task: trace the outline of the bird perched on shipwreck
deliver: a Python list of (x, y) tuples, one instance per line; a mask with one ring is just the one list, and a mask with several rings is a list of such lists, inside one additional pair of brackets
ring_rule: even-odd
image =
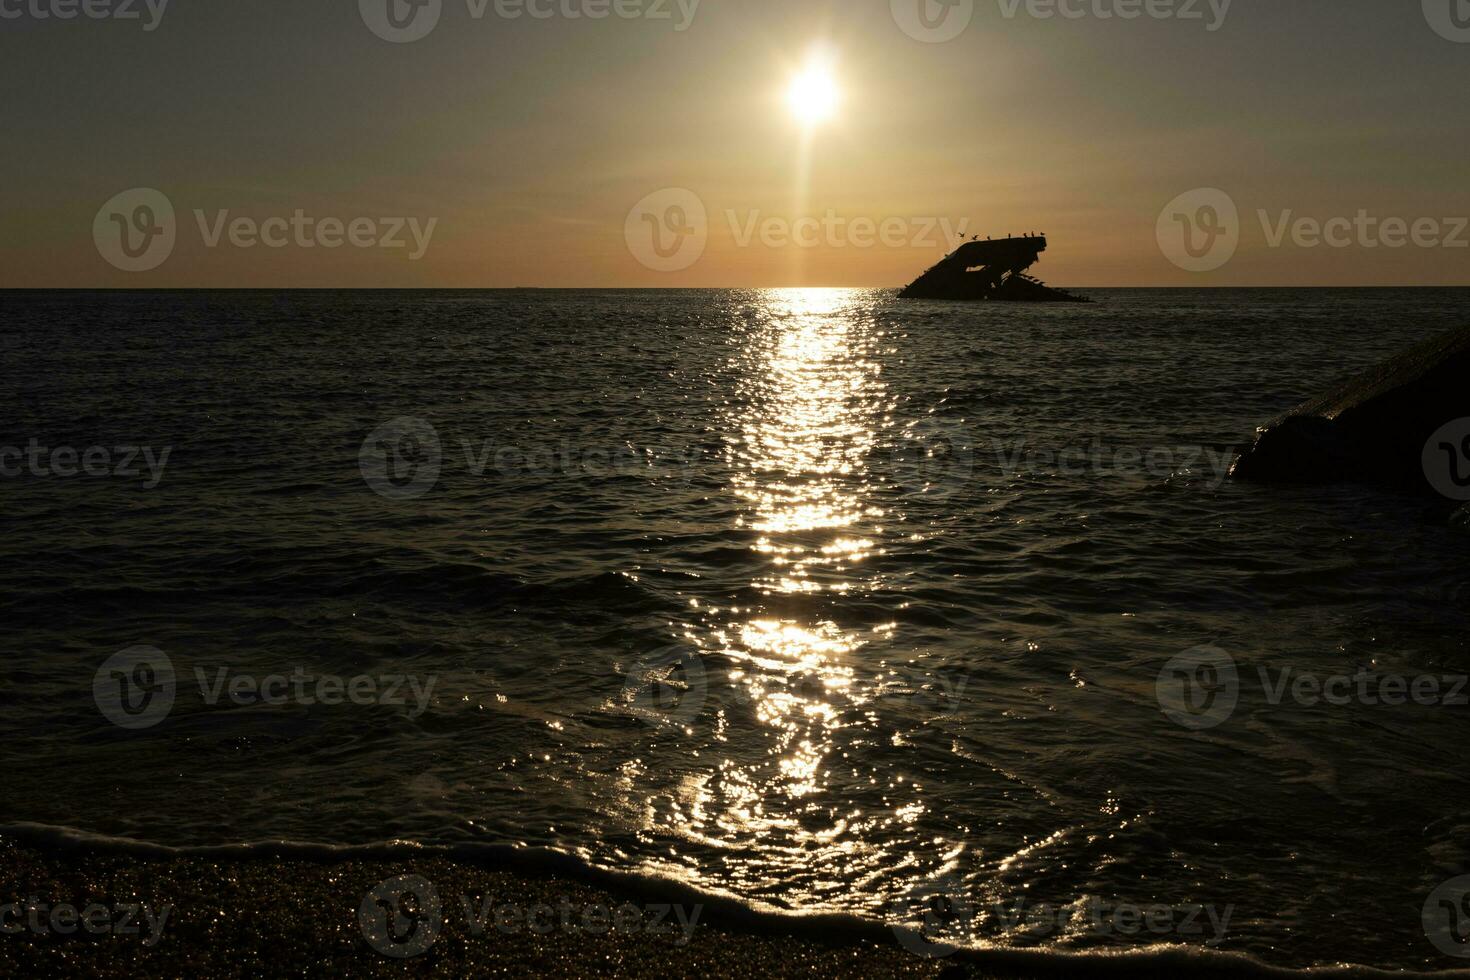
[(1040, 259), (1040, 253), (1048, 248), (1045, 235), (1029, 235), (995, 240), (974, 240), (963, 244), (905, 288), (898, 296), (903, 299), (1016, 301), (1021, 302), (1091, 302), (1086, 298), (1050, 287), (1024, 273)]

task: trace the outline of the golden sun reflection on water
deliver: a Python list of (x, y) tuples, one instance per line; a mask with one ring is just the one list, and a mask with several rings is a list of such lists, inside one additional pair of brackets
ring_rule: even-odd
[[(926, 806), (911, 783), (896, 799), (884, 775), (855, 769), (844, 747), (878, 736), (854, 659), (867, 643), (885, 641), (891, 625), (853, 629), (833, 621), (828, 594), (860, 594), (873, 583), (867, 562), (882, 551), (884, 512), (870, 493), (868, 464), (889, 420), (891, 400), (881, 376), (881, 335), (865, 315), (863, 294), (844, 290), (777, 290), (764, 293), (763, 316), (750, 325), (740, 357), (749, 397), (731, 419), (730, 490), (745, 506), (738, 526), (758, 533), (750, 551), (759, 559), (751, 588), (767, 600), (756, 607), (726, 610), (727, 619), (711, 623), (703, 645), (732, 664), (729, 675), (749, 713), (721, 724), (757, 725), (765, 734), (741, 741), (765, 745), (764, 758), (724, 758), (713, 772), (685, 781), (679, 833), (723, 849), (749, 851), (732, 872), (757, 884), (779, 880), (784, 898), (818, 905), (860, 866), (875, 875), (894, 859), (871, 843), (874, 828), (915, 822)], [(874, 807), (874, 789), (884, 801), (882, 810)]]
[(769, 293), (768, 307), (774, 324), (774, 337), (751, 339), (768, 345), (759, 358), (763, 378), (753, 380), (764, 396), (741, 421), (743, 450), (737, 462), (733, 492), (755, 506), (748, 525), (767, 534), (756, 547), (775, 556), (772, 563), (782, 568), (782, 580), (798, 583), (813, 565), (860, 561), (872, 547), (872, 541), (859, 535), (836, 535), (814, 549), (807, 540), (788, 539), (800, 532), (843, 530), (882, 514), (866, 502), (861, 491), (867, 460), (876, 445), (878, 419), (871, 417), (884, 400), (878, 365), (871, 357), (870, 338), (856, 336), (863, 327), (845, 311), (853, 296), (845, 290), (782, 290)]

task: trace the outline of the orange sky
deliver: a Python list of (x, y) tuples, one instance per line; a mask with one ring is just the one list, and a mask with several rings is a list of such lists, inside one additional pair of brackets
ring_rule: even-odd
[[(649, 15), (568, 18), (597, 0), (558, 0), (552, 16), (507, 18), (465, 0), (444, 0), (439, 21), (422, 40), (394, 44), (377, 37), (354, 5), (294, 5), (280, 18), (249, 10), (170, 7), (153, 31), (122, 23), (7, 21), (0, 33), (0, 75), (14, 99), (6, 120), (12, 143), (0, 164), (6, 217), (0, 235), (0, 286), (901, 286), (945, 253), (944, 224), (976, 235), (1047, 232), (1052, 244), (1035, 273), (1059, 286), (1467, 284), (1470, 236), (1455, 220), (1470, 213), (1463, 97), (1470, 45), (1436, 31), (1418, 2), (1390, 5), (1364, 0), (1235, 1), (1221, 19), (1201, 0), (1204, 19), (1099, 17), (1123, 0), (1075, 0), (1084, 17), (1039, 17), (1009, 0), (958, 0), (965, 26), (948, 41), (919, 40), (904, 31), (902, 1), (667, 3), (668, 20)], [(1238, 209), (1235, 252), (1217, 268), (1193, 273), (1171, 261), (1157, 231), (1168, 203), (1197, 188), (1220, 188)], [(176, 212), (168, 257), (144, 272), (117, 269), (95, 237), (136, 216), (131, 188), (156, 188)], [(808, 132), (792, 117), (785, 90), (818, 44), (829, 53), (842, 101), (833, 120)], [(695, 260), (668, 272), (647, 261), (652, 226), (689, 213), (668, 210), (670, 188), (688, 191), (707, 217), (679, 225), (702, 245)], [(1358, 218), (1398, 219), (1421, 233), (1396, 249), (1355, 226), (1339, 247), (1311, 242), (1292, 221)], [(255, 241), (251, 228), (279, 228), (299, 211), (314, 230), (273, 247)], [(341, 240), (355, 221), (360, 242), (327, 247), (315, 236), (323, 218)], [(770, 237), (805, 217), (806, 246)], [(405, 247), (379, 247), (398, 221)], [(417, 247), (405, 219), (433, 233)]]

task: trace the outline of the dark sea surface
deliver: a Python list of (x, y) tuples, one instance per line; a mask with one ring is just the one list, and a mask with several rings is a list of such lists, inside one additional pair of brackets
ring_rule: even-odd
[[(1436, 503), (1358, 487), (1269, 488), (1229, 482), (1223, 470), (1256, 427), (1341, 378), (1434, 333), (1470, 322), (1470, 290), (1095, 290), (1093, 306), (901, 303), (888, 291), (0, 293), (1, 449), (45, 448), (40, 467), (5, 456), (0, 589), (5, 670), (0, 676), (0, 824), (31, 822), (174, 846), (263, 841), (512, 843), (559, 848), (598, 866), (666, 875), (769, 906), (910, 921), (916, 899), (948, 895), (958, 942), (1076, 950), (1184, 942), (1290, 965), (1456, 966), (1427, 938), (1423, 916), (1439, 884), (1470, 871), (1470, 706), (1271, 701), (1281, 676), (1458, 676), (1470, 669), (1470, 558)], [(1161, 689), (1203, 647), (1237, 668), (1234, 712), (1199, 698), (1184, 721)], [(1166, 906), (1169, 929), (1094, 928), (1079, 910)]]

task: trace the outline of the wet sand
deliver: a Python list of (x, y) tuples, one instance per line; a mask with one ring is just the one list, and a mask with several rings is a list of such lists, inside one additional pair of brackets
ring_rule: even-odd
[[(655, 895), (618, 894), (569, 877), (536, 875), (444, 859), (418, 861), (166, 858), (160, 860), (76, 849), (57, 851), (0, 837), (0, 904), (21, 903), (4, 924), (14, 934), (0, 936), (0, 974), (15, 976), (217, 976), (262, 975), (444, 976), (497, 975), (665, 977), (683, 975), (721, 977), (782, 976), (938, 976), (947, 963), (915, 957), (897, 946), (835, 937), (833, 942), (736, 929), (717, 912), (705, 910), (689, 937), (676, 913), (659, 914)], [(441, 897), (443, 924), (430, 948), (412, 959), (391, 959), (370, 946), (358, 915), (366, 895), (383, 881), (410, 874), (431, 882)], [(550, 909), (535, 925), (552, 930), (543, 936), (505, 914), (476, 937), (462, 903), (466, 895), (475, 909)], [(103, 913), (94, 913), (91, 932), (62, 913), (58, 921), (75, 932), (60, 936), (51, 928), (50, 911), (59, 902), (84, 912), (90, 905), (106, 907), (109, 931), (102, 933)], [(624, 931), (599, 934), (618, 910), (637, 906), (642, 914), (623, 919)], [(44, 932), (34, 932), (24, 909), (35, 902), (44, 906), (36, 917)], [(142, 912), (127, 914), (132, 905), (147, 906), (151, 920)], [(586, 910), (609, 909), (607, 920)], [(117, 927), (137, 934), (114, 935)], [(687, 899), (676, 894), (667, 905)]]
[[(528, 854), (467, 859), (431, 852), (405, 860), (403, 845), (309, 854), (288, 846), (184, 854), (143, 846), (124, 851), (79, 838), (21, 832), (0, 836), (0, 975), (125, 977), (360, 976), (730, 977), (745, 980), (756, 977), (1070, 978), (1231, 977), (1404, 977), (1422, 975), (1357, 969), (1276, 970), (1240, 956), (1203, 956), (1186, 947), (1127, 955), (1064, 956), (1016, 951), (924, 957), (904, 949), (890, 929), (841, 917), (779, 918), (752, 912), (736, 902), (697, 894), (679, 884), (600, 872), (548, 870)], [(404, 879), (430, 887), (438, 912), (416, 900), (392, 906), (409, 912), (397, 937), (432, 938), (421, 952), (377, 929), (390, 921), (372, 894)]]

